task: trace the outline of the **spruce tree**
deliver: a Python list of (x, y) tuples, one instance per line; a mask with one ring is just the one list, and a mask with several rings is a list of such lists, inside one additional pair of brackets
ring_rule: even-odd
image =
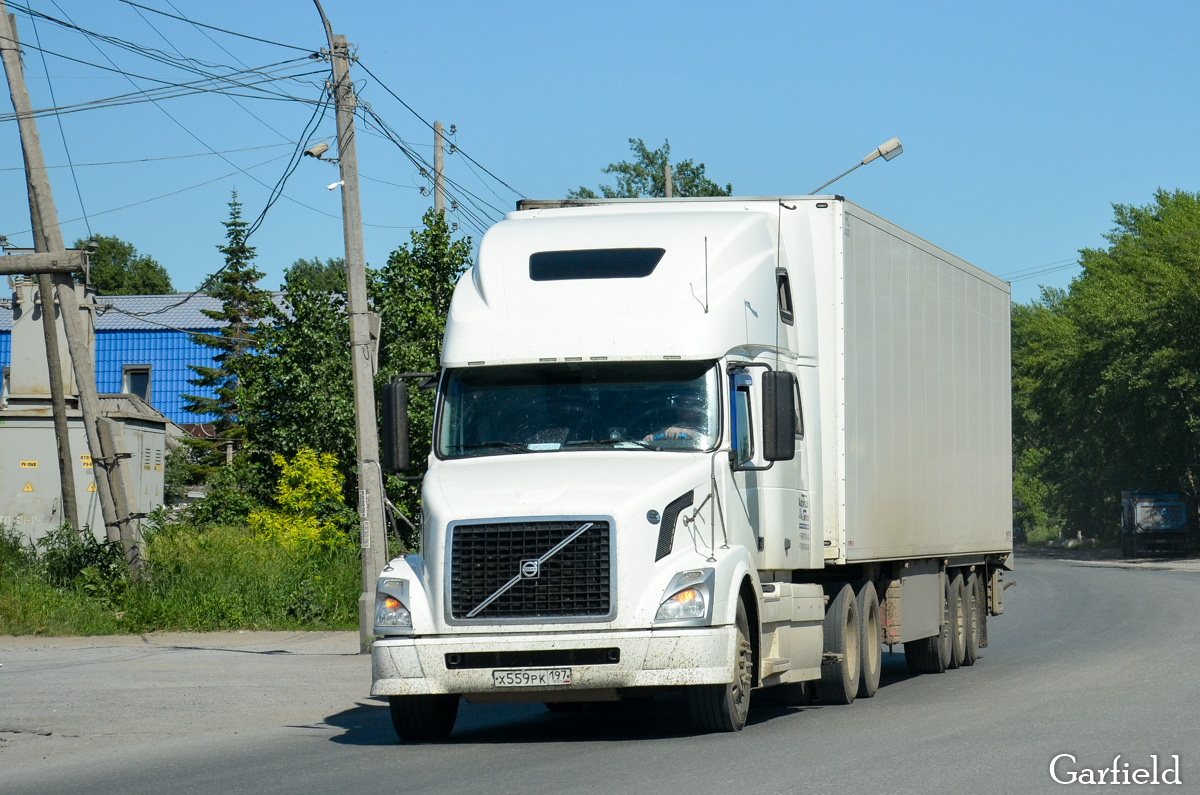
[(210, 417), (219, 441), (209, 447), (214, 454), (223, 448), (226, 440), (240, 441), (243, 435), (239, 426), (239, 379), (256, 347), (255, 330), (261, 320), (269, 314), (269, 296), (256, 285), (264, 274), (253, 265), (256, 250), (247, 244), (248, 224), (243, 220), (235, 189), (231, 198), (229, 219), (223, 223), (226, 229), (226, 242), (217, 249), (224, 255), (225, 264), (212, 279), (206, 293), (221, 302), (221, 309), (201, 309), (204, 315), (223, 324), (217, 334), (195, 334), (192, 338), (197, 344), (214, 349), (213, 366), (188, 365), (198, 376), (188, 381), (191, 385), (212, 390), (213, 395), (184, 395), (186, 411)]

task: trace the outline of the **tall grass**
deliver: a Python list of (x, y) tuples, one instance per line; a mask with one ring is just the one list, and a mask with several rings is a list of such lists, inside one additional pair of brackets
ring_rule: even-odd
[(168, 524), (147, 533), (147, 578), (133, 583), (126, 575), (119, 547), (85, 538), (81, 542), (68, 531), (57, 531), (33, 549), (10, 531), (0, 529), (0, 634), (80, 635), (148, 632), (158, 630), (195, 631), (246, 629), (356, 629), (361, 570), (357, 550), (351, 542), (325, 546), (299, 544), (286, 547), (241, 527), (210, 527), (202, 529)]

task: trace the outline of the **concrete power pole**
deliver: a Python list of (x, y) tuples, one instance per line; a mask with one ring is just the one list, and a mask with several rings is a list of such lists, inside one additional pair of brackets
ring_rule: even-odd
[[(122, 541), (131, 576), (138, 577), (141, 571), (141, 552), (128, 508), (128, 496), (116, 451), (111, 444), (102, 444), (101, 418), (93, 368), (81, 326), (73, 278), (68, 274), (58, 273), (54, 277), (72, 365), (80, 395), (80, 404), (94, 469), (105, 475), (96, 479), (103, 517), (110, 539)], [(4, 0), (0, 0), (0, 49), (18, 124), (25, 161), (31, 204), (31, 219), (35, 228), (35, 248), (40, 253), (57, 254), (65, 250), (41, 150), (40, 143), (21, 67), (15, 20), (7, 11)], [(50, 306), (44, 317), (53, 315), (53, 297), (43, 292), (47, 279), (42, 279), (42, 307)], [(50, 381), (61, 379), (61, 372), (53, 372)]]
[(673, 180), (671, 167), (669, 163), (664, 163), (664, 196), (667, 198), (673, 198)]
[(359, 600), (360, 652), (369, 653), (373, 637), (373, 623), (376, 580), (387, 561), (386, 534), (383, 500), (383, 475), (379, 460), (379, 443), (374, 390), (373, 358), (371, 349), (370, 314), (368, 303), (353, 119), (356, 98), (349, 76), (350, 49), (344, 36), (334, 35), (318, 0), (314, 0), (325, 27), (332, 64), (332, 84), (336, 105), (338, 154), (341, 182), (347, 280), (347, 310), (350, 321), (351, 351), (359, 484), (358, 507), (361, 531), (362, 592)]
[[(74, 474), (74, 463), (70, 447), (69, 432), (63, 384), (63, 372), (55, 312), (55, 293), (52, 275), (42, 272), (38, 277), (44, 339), (46, 348), (53, 419), (57, 445), (64, 516), (77, 536), (83, 529), (79, 520)], [(48, 251), (39, 218), (32, 223), (35, 240), (35, 251)], [(33, 190), (33, 182), (27, 178), (31, 216), (36, 212), (36, 202)]]
[(435, 121), (433, 126), (435, 139), (434, 156), (434, 209), (440, 215), (444, 215), (445, 207), (444, 166), (444, 139), (443, 126), (440, 121)]

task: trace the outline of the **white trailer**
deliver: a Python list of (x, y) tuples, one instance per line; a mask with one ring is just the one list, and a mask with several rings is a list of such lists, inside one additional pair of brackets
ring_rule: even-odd
[[(776, 701), (816, 695), (825, 704), (872, 696), (879, 685), (882, 645), (902, 644), (912, 670), (932, 673), (973, 664), (986, 640), (986, 616), (1002, 612), (1003, 572), (1011, 567), (1011, 514), (1009, 292), (1007, 284), (837, 196), (799, 197), (524, 202), (483, 237), (477, 262), (456, 286), (444, 341), (433, 446), (422, 488), (421, 552), (392, 560), (378, 580), (372, 695), (388, 695), (395, 729), (406, 740), (437, 740), (451, 733), (461, 697), (471, 701), (589, 702), (684, 688), (695, 718), (705, 730), (734, 731), (744, 726), (752, 690), (775, 687)], [(407, 436), (385, 419), (385, 458), (406, 458)], [(396, 381), (384, 401), (399, 406), (404, 387)]]

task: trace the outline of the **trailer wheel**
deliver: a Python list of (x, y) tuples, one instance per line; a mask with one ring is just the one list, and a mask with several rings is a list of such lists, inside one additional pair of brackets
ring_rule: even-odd
[(439, 742), (446, 739), (451, 733), (455, 723), (459, 707), (460, 696), (455, 694), (389, 696), (389, 705), (392, 722), (397, 735), (403, 740), (413, 742)]
[(965, 658), (966, 648), (966, 609), (963, 579), (961, 574), (955, 574), (950, 580), (947, 598), (948, 613), (950, 621), (951, 657), (947, 667), (951, 669), (955, 669), (961, 666)]
[(750, 629), (744, 602), (739, 598), (736, 615), (734, 679), (731, 683), (693, 686), (687, 690), (689, 706), (693, 719), (704, 732), (739, 732), (746, 723), (753, 680), (753, 651), (750, 641)]
[(853, 703), (859, 687), (861, 655), (860, 645), (861, 629), (856, 601), (852, 587), (846, 584), (839, 592), (828, 608), (824, 622), (824, 653), (830, 657), (822, 661), (821, 678), (817, 690), (819, 699), (822, 703), (847, 705)]
[(1122, 533), (1122, 555), (1125, 557), (1135, 557), (1135, 548), (1132, 535), (1128, 533)]
[(965, 653), (961, 664), (969, 666), (974, 664), (978, 658), (980, 646), (980, 624), (979, 620), (981, 591), (977, 573), (971, 572), (967, 578), (964, 586), (965, 600)]
[(876, 590), (872, 581), (868, 581), (859, 589), (856, 599), (856, 605), (861, 631), (859, 645), (861, 653), (860, 670), (861, 674), (857, 694), (857, 698), (872, 698), (879, 688), (882, 663), (882, 648), (880, 628), (880, 607)]

